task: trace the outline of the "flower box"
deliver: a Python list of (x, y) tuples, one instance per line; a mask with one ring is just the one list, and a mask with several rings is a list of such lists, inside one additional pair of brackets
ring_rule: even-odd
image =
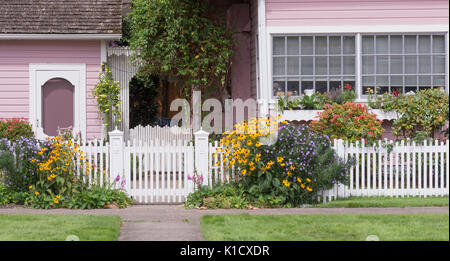
[[(286, 110), (282, 115), (282, 120), (293, 121), (308, 121), (317, 120), (318, 118), (318, 113), (322, 112), (324, 110)], [(378, 119), (381, 120), (394, 120), (398, 118), (397, 114), (395, 112), (391, 112), (387, 113), (381, 110), (377, 109), (369, 109), (369, 112), (375, 113), (376, 114)]]

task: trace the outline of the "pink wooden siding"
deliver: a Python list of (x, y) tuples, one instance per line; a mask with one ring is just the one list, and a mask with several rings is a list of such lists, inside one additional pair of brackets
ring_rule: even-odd
[(100, 41), (70, 41), (56, 40), (52, 41), (40, 40), (19, 40), (15, 41), (5, 40), (0, 40), (0, 118), (22, 117), (28, 119), (29, 117), (29, 63), (81, 63), (86, 64), (86, 81), (87, 95), (86, 122), (88, 137), (100, 137), (101, 133), (101, 121), (97, 111), (96, 103), (91, 94), (91, 90), (98, 80), (98, 74), (101, 69), (101, 46)]
[(449, 0), (266, 0), (266, 14), (267, 26), (328, 26), (351, 25), (389, 25), (391, 24), (400, 25), (449, 24)]

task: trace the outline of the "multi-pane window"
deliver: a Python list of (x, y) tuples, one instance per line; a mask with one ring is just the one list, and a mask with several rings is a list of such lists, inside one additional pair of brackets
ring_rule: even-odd
[(446, 63), (445, 36), (440, 34), (401, 34), (379, 35), (370, 35), (362, 34), (362, 91), (365, 95), (368, 89), (376, 90), (377, 94), (396, 91), (400, 93), (416, 92), (421, 89), (435, 87), (445, 87), (445, 69)]
[(308, 89), (323, 93), (337, 88), (341, 88), (347, 84), (355, 86), (356, 48), (355, 39), (355, 35), (323, 35), (309, 36), (304, 35), (300, 36), (273, 36), (273, 94), (274, 96), (287, 94), (295, 96), (302, 94)]
[[(415, 92), (421, 89), (446, 87), (446, 42), (445, 35), (441, 33), (400, 34), (361, 34), (359, 38), (354, 34), (328, 35), (306, 35), (272, 36), (272, 83), (274, 96), (289, 94), (295, 96), (302, 94), (308, 89), (312, 89), (316, 92), (327, 92), (336, 88), (341, 88), (349, 83), (355, 89), (358, 78), (359, 91), (363, 95), (367, 94), (368, 89), (376, 90), (378, 94), (397, 91), (401, 93)], [(360, 61), (360, 68), (357, 68), (357, 57)], [(361, 42), (357, 43), (358, 38)], [(360, 48), (356, 48), (359, 44)]]

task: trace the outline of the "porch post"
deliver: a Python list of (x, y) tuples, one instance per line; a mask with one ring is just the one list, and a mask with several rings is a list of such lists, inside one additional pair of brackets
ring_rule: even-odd
[(199, 175), (203, 175), (204, 181), (203, 180), (203, 185), (209, 185), (209, 145), (209, 140), (208, 142), (209, 133), (206, 132), (201, 129), (199, 131), (194, 133), (195, 139), (195, 168), (197, 172)]

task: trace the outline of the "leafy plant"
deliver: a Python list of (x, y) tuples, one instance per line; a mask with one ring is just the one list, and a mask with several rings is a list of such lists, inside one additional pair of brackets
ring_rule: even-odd
[(321, 110), (325, 104), (329, 103), (330, 101), (327, 95), (319, 93), (316, 93), (310, 96), (304, 95), (300, 97), (296, 98), (289, 99), (289, 97), (279, 96), (278, 101), (278, 107), (281, 112), (284, 112), (285, 109), (290, 110), (297, 109), (295, 108), (300, 108), (306, 110)]
[(397, 137), (412, 138), (415, 136), (415, 132), (419, 131), (423, 131), (427, 133), (429, 137), (434, 137), (434, 131), (444, 126), (448, 122), (449, 112), (449, 95), (438, 89), (428, 89), (418, 91), (415, 95), (400, 95), (395, 98), (391, 98), (384, 100), (383, 111), (395, 111), (400, 117), (393, 122), (393, 132)]
[(329, 105), (325, 105), (325, 109), (319, 116), (319, 120), (311, 122), (310, 126), (315, 132), (329, 136), (331, 140), (338, 139), (346, 140), (352, 142), (359, 141), (363, 139), (369, 143), (373, 143), (380, 139), (383, 132), (382, 123), (381, 121), (377, 119), (376, 115), (368, 112), (367, 106), (359, 104), (349, 103), (342, 105), (337, 104)]
[(355, 91), (353, 91), (353, 87), (349, 84), (345, 85), (344, 90), (340, 88), (336, 88), (332, 90), (328, 93), (327, 94), (331, 103), (336, 103), (342, 105), (348, 102), (354, 102), (356, 99), (357, 95)]
[(132, 2), (132, 9), (128, 16), (131, 29), (130, 48), (136, 51), (136, 60), (144, 62), (144, 70), (150, 75), (173, 75), (185, 82), (187, 87), (193, 85), (203, 89), (218, 82), (224, 87), (229, 69), (232, 52), (233, 41), (231, 31), (227, 29), (223, 20), (204, 1), (190, 0), (160, 0), (156, 1), (136, 0)]
[(116, 204), (120, 208), (124, 208), (130, 206), (132, 203), (132, 199), (123, 191), (119, 189), (116, 189), (106, 186), (95, 185), (88, 189), (75, 194), (67, 200), (67, 203), (63, 204), (65, 207), (73, 209), (104, 209), (105, 205)]
[(290, 98), (290, 96), (280, 96), (282, 95), (278, 96), (278, 109), (282, 112), (287, 109), (288, 110), (292, 110), (296, 108), (298, 108), (301, 103), (301, 99), (299, 98)]
[(1, 182), (0, 183), (0, 206), (4, 206), (7, 205), (12, 202), (12, 198), (10, 190)]
[(110, 66), (102, 62), (102, 70), (99, 74), (99, 81), (96, 85), (92, 90), (92, 95), (96, 100), (99, 112), (100, 112), (103, 123), (110, 132), (114, 127), (118, 126), (121, 121), (121, 113), (119, 106), (121, 102), (120, 99), (120, 87), (119, 82), (114, 80)]

